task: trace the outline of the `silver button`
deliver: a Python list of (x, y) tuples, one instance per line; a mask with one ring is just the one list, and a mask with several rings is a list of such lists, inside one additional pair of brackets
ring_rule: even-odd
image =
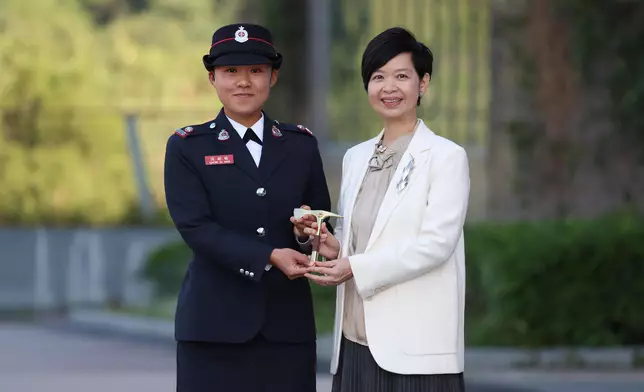
[(242, 274), (244, 274), (245, 270), (244, 269), (240, 269), (239, 272)]
[(257, 196), (262, 197), (264, 197), (266, 195), (266, 191), (265, 188), (261, 187), (256, 190), (256, 192)]
[(245, 271), (245, 275), (248, 276), (251, 274), (249, 271)]
[(254, 273), (251, 272), (249, 276), (252, 278), (254, 277)]
[(264, 237), (266, 233), (265, 229), (262, 227), (261, 227), (256, 230), (258, 235), (261, 237)]

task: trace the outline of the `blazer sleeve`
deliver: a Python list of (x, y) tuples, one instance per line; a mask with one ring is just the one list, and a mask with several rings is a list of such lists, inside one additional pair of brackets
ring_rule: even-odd
[[(181, 148), (182, 139), (171, 137), (167, 143), (164, 167), (164, 182), (167, 206), (173, 222), (186, 244), (192, 249), (195, 254), (238, 272), (242, 269), (253, 273), (251, 280), (260, 281), (273, 249), (268, 245), (234, 232), (221, 226), (214, 220), (207, 194), (199, 176), (194, 167), (184, 155)], [(244, 275), (240, 275), (246, 279), (250, 278)]]
[(426, 203), (422, 211), (423, 217), (421, 227), (416, 238), (382, 247), (360, 254), (349, 257), (357, 289), (362, 298), (367, 298), (384, 289), (420, 276), (440, 266), (449, 259), (462, 235), (469, 200), (470, 184), (468, 160), (464, 149), (459, 147), (432, 164), (432, 180)]

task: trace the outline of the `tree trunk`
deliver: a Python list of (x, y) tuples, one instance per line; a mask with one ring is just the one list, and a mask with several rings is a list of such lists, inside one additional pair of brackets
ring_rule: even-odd
[(638, 146), (632, 145), (610, 120), (608, 110), (610, 99), (605, 86), (581, 83), (573, 58), (569, 26), (554, 13), (555, 0), (539, 0), (509, 1), (495, 0), (493, 4), (492, 83), (492, 116), (489, 142), (488, 181), (488, 217), (492, 219), (532, 219), (572, 217), (591, 217), (618, 209), (631, 202), (642, 207), (643, 201), (644, 168), (635, 161)]

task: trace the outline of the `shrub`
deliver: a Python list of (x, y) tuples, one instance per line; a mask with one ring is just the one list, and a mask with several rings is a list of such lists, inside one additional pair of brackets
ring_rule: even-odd
[[(531, 347), (556, 346), (643, 345), (644, 341), (644, 314), (641, 303), (644, 296), (644, 242), (644, 219), (633, 215), (616, 215), (590, 220), (580, 220), (469, 224), (465, 230), (467, 274), (466, 307), (466, 344), (471, 345), (501, 345)], [(191, 253), (184, 243), (167, 244), (151, 254), (143, 274), (154, 283), (160, 296), (177, 295)], [(331, 332), (335, 307), (335, 289), (312, 284), (318, 331), (324, 333)]]
[(473, 336), (476, 343), (524, 346), (558, 346), (638, 344), (644, 343), (644, 314), (641, 310), (641, 300), (644, 295), (644, 222), (640, 217), (626, 215), (614, 215), (588, 221), (558, 221), (504, 224), (505, 225), (483, 224), (469, 229), (468, 256), (468, 272), (473, 272), (474, 281), (469, 284), (474, 294), (483, 297), (469, 299), (476, 304), (474, 318), (477, 330)]
[(162, 297), (176, 296), (180, 289), (183, 277), (187, 268), (191, 255), (191, 251), (181, 240), (163, 245), (151, 253), (142, 271), (142, 276), (153, 283), (157, 297)]

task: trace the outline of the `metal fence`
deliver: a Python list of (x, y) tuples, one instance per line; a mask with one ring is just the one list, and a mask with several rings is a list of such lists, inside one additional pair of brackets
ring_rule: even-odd
[(124, 306), (145, 306), (152, 297), (151, 287), (139, 274), (149, 252), (167, 241), (179, 239), (174, 229), (133, 229), (129, 228), (109, 229), (0, 229), (0, 311), (33, 309), (43, 311), (64, 310), (73, 307), (117, 305)]

